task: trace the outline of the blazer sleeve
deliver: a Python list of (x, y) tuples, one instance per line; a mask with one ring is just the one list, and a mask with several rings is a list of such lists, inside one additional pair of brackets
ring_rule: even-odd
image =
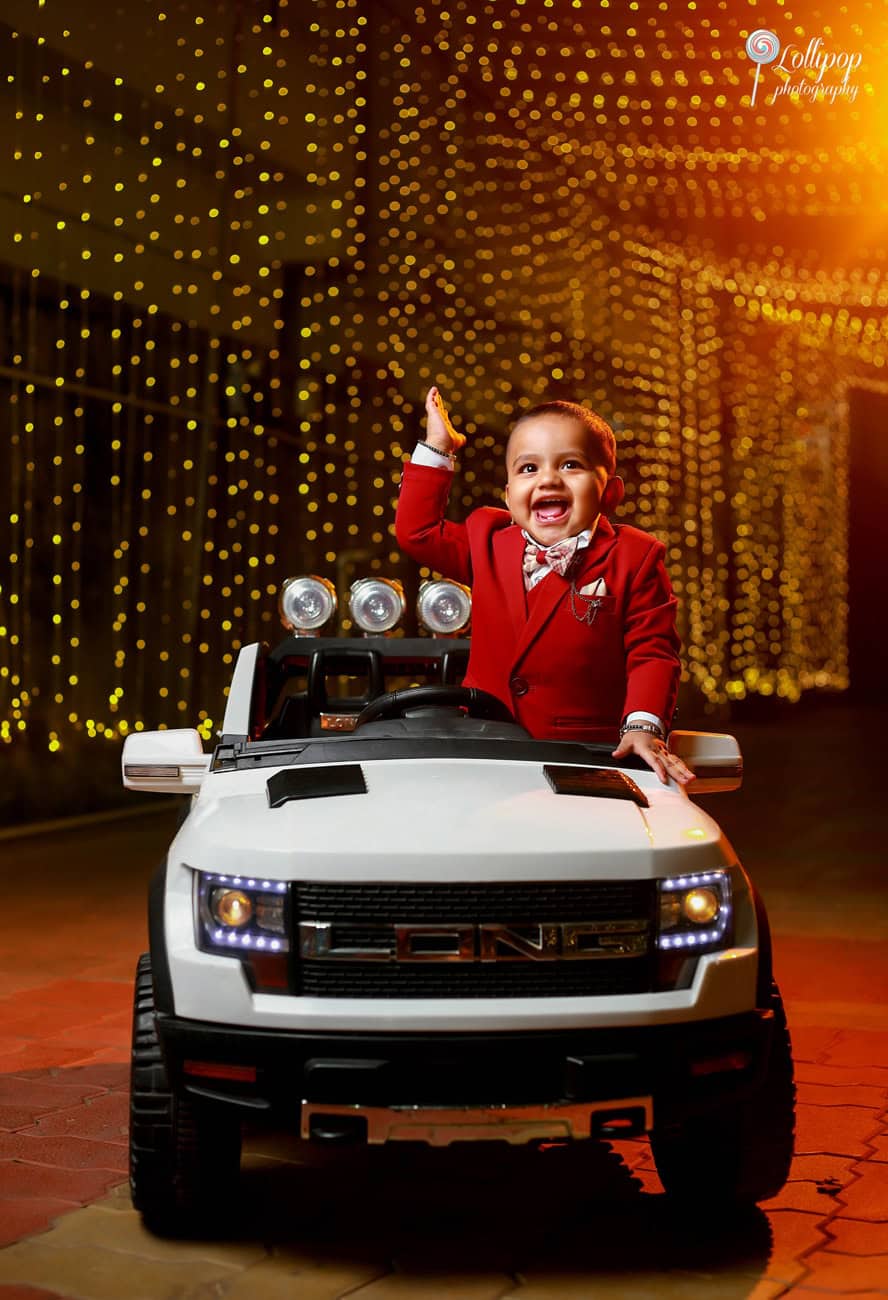
[(623, 717), (635, 710), (651, 712), (662, 718), (668, 727), (674, 710), (681, 671), (680, 642), (676, 629), (677, 603), (664, 564), (665, 548), (661, 542), (654, 541), (633, 576), (627, 599), (623, 633), (627, 683)]
[(454, 476), (449, 470), (409, 463), (404, 468), (395, 521), (396, 538), (401, 549), (418, 562), (445, 576), (466, 584), (471, 584), (472, 576), (469, 541), (465, 524), (452, 522), (444, 517)]

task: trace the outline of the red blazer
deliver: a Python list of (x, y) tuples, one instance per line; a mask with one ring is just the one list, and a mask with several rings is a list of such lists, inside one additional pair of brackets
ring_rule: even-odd
[(602, 577), (607, 589), (592, 625), (580, 622), (571, 611), (570, 581), (552, 572), (531, 593), (525, 593), (522, 566), (525, 543), (521, 532), (504, 509), (478, 508), (461, 524), (444, 519), (453, 474), (446, 470), (407, 463), (404, 470), (396, 519), (398, 545), (418, 562), (473, 588), (471, 651), (465, 685), (481, 688), (503, 700), (534, 738), (612, 741), (625, 714), (642, 709), (670, 723), (680, 677), (679, 641), (675, 628), (676, 601), (664, 566), (664, 544), (631, 526), (612, 524), (603, 516), (573, 578), (577, 589)]

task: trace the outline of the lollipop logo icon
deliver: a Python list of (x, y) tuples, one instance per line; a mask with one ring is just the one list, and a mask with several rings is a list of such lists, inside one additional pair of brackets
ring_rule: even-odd
[(745, 47), (747, 55), (756, 64), (755, 79), (751, 99), (751, 106), (755, 105), (757, 88), (758, 88), (761, 65), (775, 62), (780, 52), (780, 43), (776, 34), (767, 29), (757, 29), (748, 36)]

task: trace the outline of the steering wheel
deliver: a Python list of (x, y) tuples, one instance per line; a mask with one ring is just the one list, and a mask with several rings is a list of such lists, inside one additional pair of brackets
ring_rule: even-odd
[(384, 694), (369, 702), (358, 715), (355, 725), (355, 730), (369, 722), (394, 719), (403, 716), (409, 709), (435, 707), (460, 707), (465, 709), (470, 717), (512, 723), (516, 721), (508, 707), (497, 697), (480, 689), (457, 686), (429, 685), (408, 688)]

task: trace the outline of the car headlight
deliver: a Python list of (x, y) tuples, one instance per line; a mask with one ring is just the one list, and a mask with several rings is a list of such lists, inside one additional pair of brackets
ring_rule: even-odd
[(381, 578), (362, 578), (353, 583), (350, 590), (349, 603), (351, 616), (359, 628), (367, 635), (384, 634), (392, 631), (403, 616), (406, 607), (402, 585), (398, 580)]
[(659, 881), (659, 918), (658, 945), (661, 950), (686, 948), (696, 952), (722, 947), (731, 941), (732, 903), (730, 877), (728, 871), (713, 871), (697, 874), (680, 876)]
[(471, 593), (468, 587), (448, 579), (424, 581), (420, 587), (417, 602), (417, 615), (422, 625), (435, 635), (454, 635), (466, 627), (471, 617)]
[(236, 929), (247, 925), (253, 913), (252, 899), (242, 891), (221, 886), (211, 890), (209, 896), (210, 914), (219, 926)]
[(282, 624), (289, 630), (301, 635), (318, 635), (320, 631), (335, 615), (338, 603), (335, 588), (328, 579), (314, 575), (308, 575), (286, 579), (282, 587), (279, 598), (279, 608)]
[(234, 876), (196, 871), (196, 911), (198, 946), (204, 951), (242, 956), (246, 953), (286, 953), (289, 949), (287, 926), (287, 885), (283, 882), (264, 880), (238, 875)]

